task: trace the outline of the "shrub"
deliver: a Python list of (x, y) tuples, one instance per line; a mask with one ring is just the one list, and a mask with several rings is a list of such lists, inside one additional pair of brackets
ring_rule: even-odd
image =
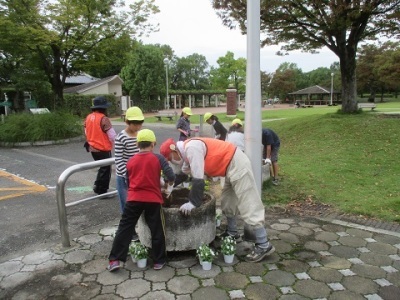
[(28, 113), (12, 114), (5, 118), (5, 122), (0, 124), (0, 142), (8, 143), (31, 142), (55, 140), (60, 140), (79, 136), (83, 134), (83, 126), (81, 120), (77, 117), (64, 112), (52, 112), (54, 113), (40, 114), (36, 114), (36, 115)]

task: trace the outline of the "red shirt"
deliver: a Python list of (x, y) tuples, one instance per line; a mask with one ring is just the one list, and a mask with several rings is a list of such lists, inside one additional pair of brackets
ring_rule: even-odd
[[(158, 203), (163, 204), (163, 200), (160, 187), (160, 179), (162, 167), (162, 163), (168, 164), (164, 157), (158, 154), (154, 154), (153, 152), (139, 152), (128, 160), (127, 167), (127, 171), (129, 183), (127, 201), (134, 201)], [(172, 181), (175, 179), (172, 171)]]

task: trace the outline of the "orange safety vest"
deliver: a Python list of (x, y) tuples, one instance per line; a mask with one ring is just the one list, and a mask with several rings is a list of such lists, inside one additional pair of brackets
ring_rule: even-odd
[(101, 151), (112, 151), (112, 143), (110, 142), (106, 132), (103, 131), (101, 127), (101, 119), (106, 116), (101, 113), (97, 112), (93, 112), (87, 116), (85, 121), (86, 135), (86, 139), (89, 144), (94, 148)]
[(206, 155), (204, 158), (204, 173), (211, 177), (226, 176), (226, 172), (228, 165), (229, 165), (236, 150), (236, 148), (233, 144), (223, 141), (217, 139), (209, 138), (192, 138), (184, 142), (184, 145), (192, 140), (200, 140), (205, 143), (207, 151), (206, 150)]

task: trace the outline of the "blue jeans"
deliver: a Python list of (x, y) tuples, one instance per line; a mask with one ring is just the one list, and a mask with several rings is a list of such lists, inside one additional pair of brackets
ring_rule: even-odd
[(118, 194), (119, 201), (121, 213), (123, 213), (124, 207), (126, 202), (128, 186), (127, 185), (127, 180), (125, 177), (116, 175), (116, 186)]

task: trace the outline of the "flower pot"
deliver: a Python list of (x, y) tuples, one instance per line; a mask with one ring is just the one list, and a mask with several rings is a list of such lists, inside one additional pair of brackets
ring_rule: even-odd
[(135, 263), (137, 262), (137, 260), (135, 256), (133, 255), (131, 255), (132, 262)]
[(147, 265), (147, 258), (143, 258), (145, 259), (138, 259), (137, 262), (137, 266), (140, 268), (145, 268)]
[(222, 220), (218, 219), (216, 221), (216, 225), (218, 228), (221, 224), (221, 221)]
[(232, 263), (234, 258), (234, 254), (229, 255), (223, 254), (224, 260), (225, 263), (230, 264)]
[(202, 265), (203, 270), (207, 270), (205, 271), (211, 270), (212, 266), (212, 262), (203, 261), (201, 265)]

